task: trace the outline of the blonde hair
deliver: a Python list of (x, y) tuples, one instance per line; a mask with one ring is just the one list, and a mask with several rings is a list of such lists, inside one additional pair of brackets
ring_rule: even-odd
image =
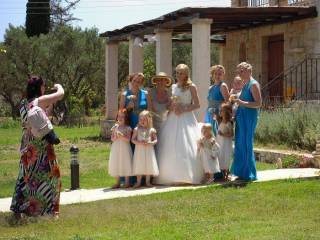
[(187, 76), (186, 80), (184, 82), (183, 87), (186, 88), (192, 85), (192, 80), (190, 78), (190, 71), (189, 67), (185, 64), (181, 64), (177, 65), (177, 66), (175, 70), (177, 71), (178, 70), (183, 70), (183, 71)]
[(217, 70), (222, 70), (225, 75), (225, 70), (224, 66), (220, 65), (215, 65), (211, 67), (210, 70), (210, 74), (212, 77)]
[(144, 83), (145, 77), (143, 73), (141, 72), (136, 72), (138, 73), (133, 73), (128, 75), (127, 80), (128, 83), (131, 83), (134, 78), (137, 77), (142, 77), (142, 79), (143, 79), (141, 84), (143, 85)]
[(246, 62), (241, 62), (241, 63), (237, 65), (237, 69), (244, 69), (250, 72), (251, 74), (252, 72), (252, 65)]
[(144, 111), (140, 112), (139, 116), (139, 120), (141, 117), (146, 117), (147, 119), (147, 121), (148, 125), (147, 123), (148, 128), (152, 128), (153, 127), (153, 123), (152, 116), (151, 112), (147, 110), (142, 110)]
[(212, 125), (209, 123), (204, 123), (201, 128), (201, 132), (203, 136), (205, 134), (203, 133), (207, 130), (210, 131), (211, 137), (213, 137), (212, 132)]

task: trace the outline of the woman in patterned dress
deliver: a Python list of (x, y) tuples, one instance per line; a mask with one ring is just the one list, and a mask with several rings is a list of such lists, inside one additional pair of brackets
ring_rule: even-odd
[(158, 136), (160, 133), (161, 127), (167, 117), (171, 94), (171, 90), (167, 89), (171, 86), (172, 81), (170, 76), (163, 72), (158, 72), (160, 73), (153, 77), (151, 81), (154, 86), (150, 91), (153, 113), (153, 126), (157, 131)]
[(32, 134), (31, 127), (28, 121), (28, 111), (34, 106), (38, 106), (45, 109), (64, 97), (64, 90), (60, 84), (55, 84), (56, 93), (44, 95), (45, 89), (45, 81), (40, 77), (33, 76), (28, 81), (26, 92), (26, 99), (21, 100), (20, 111), (22, 122), (23, 132), (20, 150), (21, 156), (19, 166), (19, 172), (10, 208), (14, 213), (15, 218), (19, 219), (23, 213), (29, 216), (36, 216), (48, 214), (58, 218), (59, 210), (59, 205), (61, 185), (60, 172), (53, 145), (47, 142), (44, 138), (38, 139)]

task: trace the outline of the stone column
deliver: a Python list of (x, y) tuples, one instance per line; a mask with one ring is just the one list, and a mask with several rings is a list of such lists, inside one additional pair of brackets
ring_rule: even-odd
[[(143, 72), (143, 47), (138, 45), (138, 41), (135, 42), (137, 36), (130, 36), (129, 39), (129, 73), (142, 72)], [(142, 40), (141, 45), (143, 42), (143, 37), (141, 37)]]
[(101, 121), (101, 135), (106, 138), (110, 138), (111, 134), (110, 130), (115, 120), (117, 114), (118, 108), (118, 42), (107, 42), (105, 50), (105, 107), (106, 107), (105, 111), (105, 115), (106, 119), (103, 121)]
[(191, 20), (192, 28), (192, 81), (197, 85), (198, 93), (200, 101), (200, 109), (196, 115), (199, 121), (203, 121), (206, 108), (207, 108), (207, 95), (210, 84), (210, 47), (211, 43), (210, 39), (211, 27), (212, 19), (197, 19), (199, 18)]
[(155, 30), (156, 36), (156, 73), (163, 72), (167, 73), (170, 76), (172, 76), (172, 31), (167, 29), (157, 29)]

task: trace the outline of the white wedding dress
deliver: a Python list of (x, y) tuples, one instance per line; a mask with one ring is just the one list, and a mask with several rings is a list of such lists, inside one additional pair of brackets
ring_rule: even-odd
[[(187, 112), (177, 116), (174, 112), (170, 112), (167, 119), (162, 126), (159, 138), (157, 156), (159, 168), (159, 176), (154, 179), (157, 184), (165, 184), (165, 185), (186, 183), (193, 184), (200, 184), (204, 176), (204, 171), (202, 167), (201, 162), (197, 160), (197, 141), (201, 136), (197, 121), (193, 112)], [(188, 89), (184, 91), (179, 88), (176, 84), (172, 84), (172, 96), (177, 96), (177, 100), (179, 103), (189, 105), (192, 101), (191, 91)]]

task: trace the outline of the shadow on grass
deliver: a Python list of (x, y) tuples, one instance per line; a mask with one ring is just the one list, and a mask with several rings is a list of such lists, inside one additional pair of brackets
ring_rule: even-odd
[(248, 181), (240, 180), (237, 180), (235, 181), (225, 182), (221, 183), (221, 187), (224, 188), (241, 188), (245, 187), (252, 182)]
[(48, 217), (29, 217), (25, 215), (21, 215), (23, 216), (19, 219), (15, 218), (15, 217), (12, 212), (8, 213), (4, 213), (0, 215), (0, 226), (5, 227), (17, 227), (29, 224), (36, 223), (37, 223), (44, 220), (45, 218), (47, 221)]
[(99, 136), (89, 136), (87, 137), (81, 137), (80, 139), (86, 140), (89, 141), (99, 142), (103, 143), (107, 142), (111, 142), (111, 140), (104, 139), (103, 137)]

